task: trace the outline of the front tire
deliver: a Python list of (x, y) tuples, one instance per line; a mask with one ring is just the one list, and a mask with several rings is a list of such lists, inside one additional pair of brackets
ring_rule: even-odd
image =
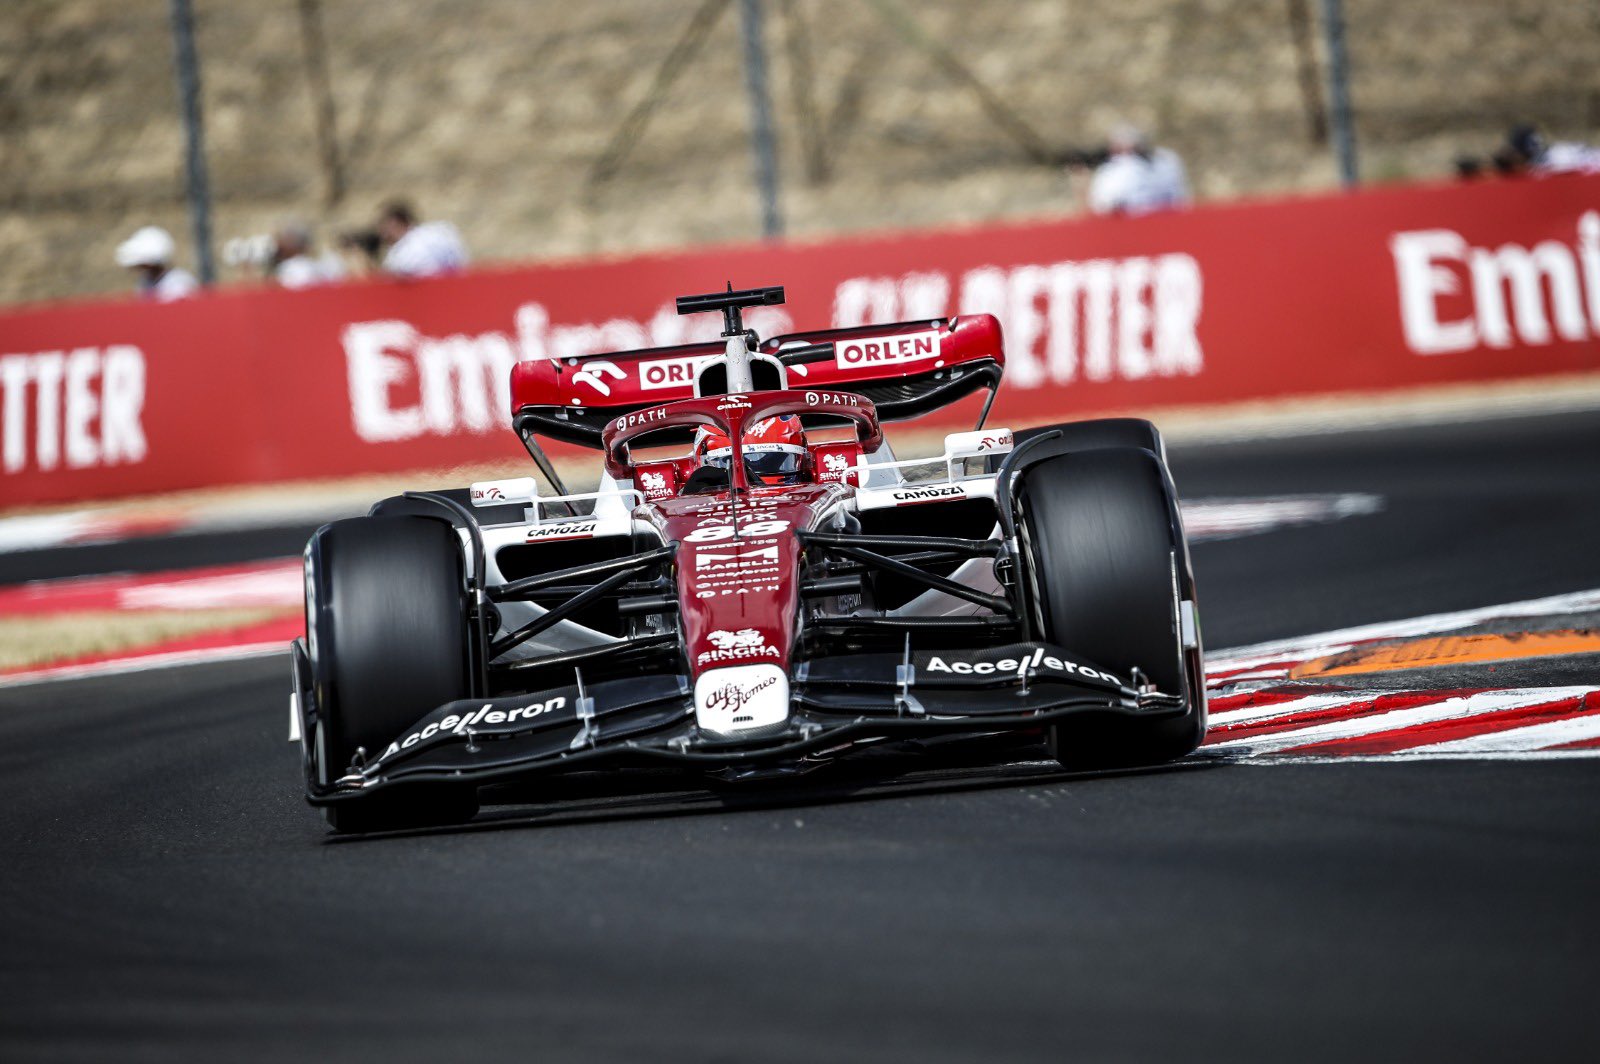
[[(317, 711), (316, 770), (324, 787), (343, 775), (361, 750), (368, 762), (417, 720), (439, 705), (470, 695), (468, 640), (469, 626), (459, 539), (449, 524), (416, 516), (354, 518), (326, 525), (313, 536), (306, 551), (307, 627), (312, 688)], [(420, 785), (394, 788), (323, 808), (334, 830), (361, 832), (469, 819), (477, 811), (476, 793), (470, 786)]]
[(1184, 647), (1180, 601), (1193, 593), (1174, 494), (1157, 453), (1123, 445), (1047, 457), (1024, 471), (1018, 484), (1021, 535), (1036, 613), (1035, 622), (1043, 637), (1127, 679), (1136, 667), (1163, 693), (1182, 695), (1187, 701), (1183, 712), (1137, 719), (1120, 713), (1086, 714), (1062, 721), (1049, 729), (1050, 752), (1064, 765), (1078, 769), (1156, 764), (1184, 756), (1197, 748), (1205, 732), (1205, 700), (1197, 632), (1192, 647)]

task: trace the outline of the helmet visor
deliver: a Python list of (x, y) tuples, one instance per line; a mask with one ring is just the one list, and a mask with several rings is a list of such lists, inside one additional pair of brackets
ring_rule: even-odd
[[(805, 449), (796, 445), (782, 444), (745, 444), (742, 449), (747, 476), (768, 483), (793, 483), (801, 477), (805, 463)], [(702, 464), (727, 469), (731, 463), (731, 448), (720, 448), (707, 452), (702, 459)]]
[(792, 450), (754, 450), (747, 447), (744, 451), (747, 473), (768, 482), (776, 480), (786, 482), (799, 477), (803, 469), (803, 453)]

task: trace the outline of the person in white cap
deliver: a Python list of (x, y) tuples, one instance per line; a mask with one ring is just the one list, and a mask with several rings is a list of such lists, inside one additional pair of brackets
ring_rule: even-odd
[(1109, 157), (1095, 172), (1088, 194), (1089, 206), (1094, 213), (1135, 215), (1183, 206), (1190, 200), (1187, 179), (1181, 160), (1169, 149), (1150, 146), (1142, 132), (1134, 127), (1122, 124), (1112, 131), (1108, 142)]
[(137, 277), (137, 290), (141, 297), (163, 302), (184, 298), (195, 293), (200, 288), (196, 278), (186, 270), (172, 265), (175, 249), (173, 238), (165, 229), (157, 226), (144, 226), (117, 247), (115, 259), (118, 265), (134, 271)]

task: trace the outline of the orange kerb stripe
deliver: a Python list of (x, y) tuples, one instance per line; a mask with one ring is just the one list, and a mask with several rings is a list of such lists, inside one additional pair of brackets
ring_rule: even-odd
[(1585, 629), (1526, 633), (1489, 633), (1425, 638), (1373, 647), (1361, 648), (1306, 662), (1289, 671), (1291, 678), (1316, 677), (1483, 662), (1490, 662), (1572, 654), (1600, 652), (1600, 630)]

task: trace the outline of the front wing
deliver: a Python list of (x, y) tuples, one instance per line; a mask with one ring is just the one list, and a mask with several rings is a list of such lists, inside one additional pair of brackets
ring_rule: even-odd
[(1017, 643), (971, 652), (925, 652), (908, 655), (862, 654), (802, 662), (791, 671), (791, 717), (781, 733), (738, 740), (711, 738), (698, 729), (688, 676), (662, 674), (566, 687), (529, 694), (454, 701), (431, 711), (379, 753), (337, 775), (320, 773), (313, 760), (316, 713), (304, 647), (294, 645), (295, 705), (304, 742), (309, 801), (324, 806), (401, 783), (454, 781), (488, 784), (562, 771), (665, 763), (708, 770), (797, 771), (827, 762), (865, 741), (954, 732), (995, 732), (1035, 728), (1081, 713), (1156, 716), (1184, 712), (1183, 697), (1131, 685), (1044, 642)]

